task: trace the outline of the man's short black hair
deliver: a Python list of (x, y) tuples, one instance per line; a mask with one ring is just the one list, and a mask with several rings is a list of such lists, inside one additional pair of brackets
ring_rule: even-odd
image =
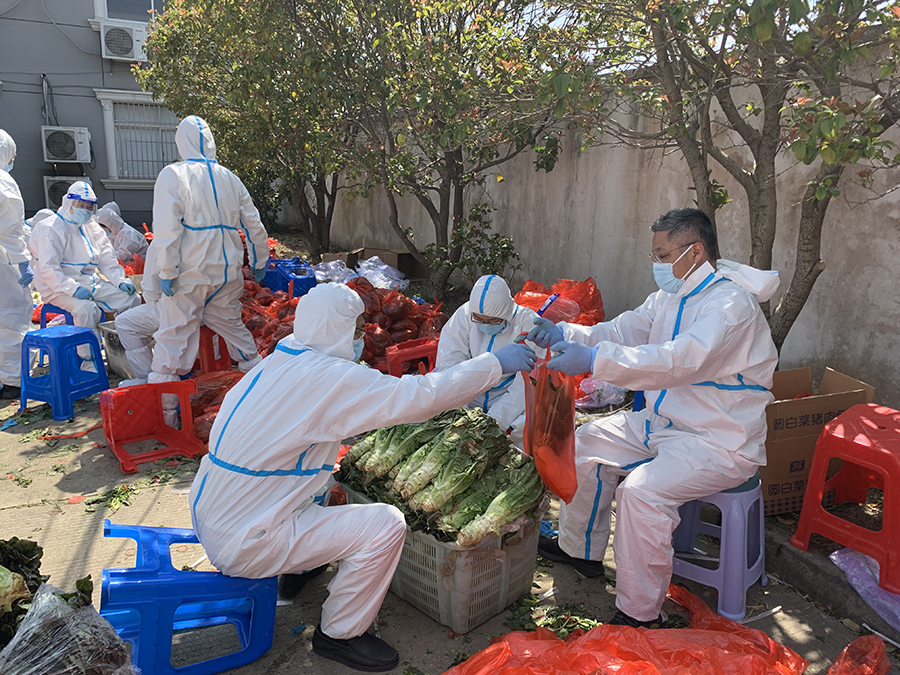
[(660, 216), (651, 226), (651, 232), (667, 232), (669, 237), (684, 244), (694, 241), (699, 241), (703, 243), (708, 256), (714, 261), (719, 258), (717, 235), (708, 216), (702, 210), (691, 208), (672, 209)]

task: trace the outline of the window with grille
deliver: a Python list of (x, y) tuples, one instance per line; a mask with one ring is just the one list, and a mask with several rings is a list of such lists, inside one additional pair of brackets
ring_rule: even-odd
[(160, 170), (165, 166), (177, 160), (178, 156), (175, 140), (175, 133), (179, 121), (175, 115), (163, 106), (155, 103), (113, 102), (113, 109), (116, 156), (118, 171), (118, 177), (122, 179), (142, 179), (155, 180)]
[(136, 21), (148, 21), (150, 17), (150, 12), (160, 12), (165, 10), (165, 0), (106, 0), (106, 17), (112, 19), (122, 19)]

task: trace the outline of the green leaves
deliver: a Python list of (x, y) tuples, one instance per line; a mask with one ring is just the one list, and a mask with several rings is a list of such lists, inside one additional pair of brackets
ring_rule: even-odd
[(804, 31), (795, 35), (793, 41), (793, 50), (796, 55), (802, 57), (809, 53), (812, 48), (813, 44), (812, 38), (808, 32)]

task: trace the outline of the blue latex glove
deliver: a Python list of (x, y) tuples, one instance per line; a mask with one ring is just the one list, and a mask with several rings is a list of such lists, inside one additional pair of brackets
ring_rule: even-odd
[(87, 288), (79, 286), (74, 293), (74, 297), (78, 299), (85, 300), (93, 300), (93, 295)]
[(254, 280), (258, 283), (262, 283), (265, 277), (266, 273), (266, 267), (254, 270)]
[(171, 298), (174, 295), (175, 291), (174, 287), (175, 279), (160, 279), (160, 289), (162, 293)]
[(133, 283), (129, 281), (125, 281), (118, 286), (121, 290), (125, 291), (129, 296), (134, 294), (136, 292), (136, 288)]
[(507, 375), (522, 371), (529, 372), (534, 368), (536, 361), (536, 356), (532, 350), (525, 345), (519, 344), (510, 344), (500, 349), (493, 353), (495, 357), (499, 360), (503, 374)]
[(556, 354), (547, 364), (548, 369), (557, 371), (573, 376), (592, 371), (593, 362), (596, 352), (596, 348), (591, 348), (581, 343), (569, 341), (557, 342), (553, 349)]
[(531, 329), (525, 339), (532, 342), (542, 349), (552, 346), (564, 339), (562, 329), (551, 321), (542, 317), (535, 317), (534, 322), (535, 327)]
[(20, 286), (25, 287), (29, 286), (33, 279), (33, 273), (28, 262), (26, 261), (18, 263), (18, 268), (20, 272), (20, 278), (18, 282)]

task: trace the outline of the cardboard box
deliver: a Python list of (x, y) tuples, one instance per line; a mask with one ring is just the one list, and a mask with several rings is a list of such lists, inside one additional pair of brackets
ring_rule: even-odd
[(322, 261), (327, 262), (342, 259), (348, 268), (355, 269), (360, 260), (365, 260), (377, 256), (386, 264), (399, 270), (410, 280), (430, 279), (430, 272), (429, 268), (417, 261), (407, 249), (385, 249), (368, 247), (347, 251), (323, 254)]
[(874, 387), (829, 368), (825, 370), (818, 395), (795, 399), (796, 394), (813, 392), (810, 368), (804, 368), (775, 372), (772, 390), (775, 400), (766, 409), (768, 431), (766, 445), (767, 465), (760, 468), (765, 511), (766, 516), (801, 510), (816, 442), (825, 424), (852, 406), (873, 401)]

